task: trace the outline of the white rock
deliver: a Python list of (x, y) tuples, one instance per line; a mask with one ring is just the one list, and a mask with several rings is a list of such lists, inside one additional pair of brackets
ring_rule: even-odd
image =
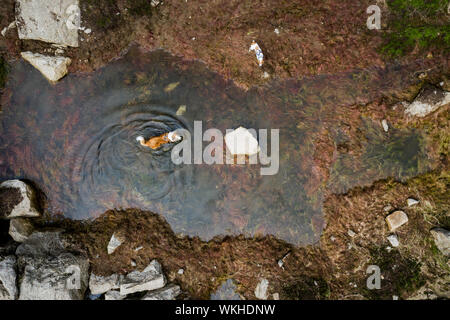
[(7, 32), (11, 29), (16, 27), (16, 22), (14, 21), (12, 22), (11, 22), (8, 26), (3, 29), (2, 29), (1, 34), (4, 38), (5, 37)]
[(19, 38), (29, 40), (38, 40), (51, 43), (55, 43), (74, 47), (78, 47), (78, 30), (80, 26), (80, 12), (78, 0), (16, 0), (16, 21), (18, 29)]
[(415, 205), (419, 203), (419, 201), (415, 199), (409, 198), (407, 200), (407, 204), (409, 207)]
[(386, 132), (388, 132), (389, 128), (387, 121), (388, 120), (383, 119), (381, 123), (382, 123), (383, 130)]
[(35, 195), (34, 190), (29, 186), (25, 183), (19, 180), (7, 180), (0, 184), (0, 188), (15, 188), (19, 190), (23, 199), (9, 213), (3, 213), (5, 218), (30, 217), (36, 217), (40, 216), (36, 206)]
[(256, 298), (257, 298), (261, 300), (266, 300), (268, 296), (268, 289), (269, 281), (266, 279), (261, 279), (257, 286), (256, 285), (255, 292), (254, 291)]
[(87, 260), (75, 256), (69, 253), (64, 253), (56, 257), (31, 257), (24, 258), (25, 264), (24, 272), (20, 284), (20, 291), (19, 300), (82, 300), (88, 284), (88, 272), (89, 264)]
[(106, 292), (104, 297), (106, 301), (107, 300), (122, 300), (126, 298), (126, 295), (121, 295), (119, 291), (113, 290)]
[(179, 269), (177, 273), (180, 275), (183, 275), (184, 274), (184, 270), (183, 269)]
[(251, 155), (255, 154), (259, 152), (259, 147), (257, 139), (246, 129), (242, 127), (240, 127), (235, 130), (226, 134), (225, 137), (225, 141), (228, 149), (232, 155)]
[(106, 277), (96, 275), (92, 273), (91, 274), (89, 281), (89, 288), (91, 292), (92, 295), (102, 294), (108, 291), (115, 289), (119, 289), (120, 285), (119, 281), (120, 279), (119, 275), (118, 274), (114, 274)]
[(444, 255), (449, 256), (450, 256), (450, 231), (446, 230), (442, 228), (435, 228), (431, 230), (431, 233), (434, 239), (435, 243), (437, 247)]
[(22, 57), (40, 71), (44, 77), (52, 83), (56, 82), (66, 75), (68, 71), (67, 67), (71, 64), (71, 59), (66, 57), (58, 56), (47, 56), (36, 53), (28, 52), (22, 52), (21, 55)]
[(16, 270), (15, 272), (16, 258), (13, 256), (8, 256), (4, 258), (0, 257), (0, 300), (12, 300), (16, 299), (17, 295), (16, 278)]
[(13, 239), (14, 241), (19, 242), (23, 242), (33, 233), (34, 229), (34, 228), (31, 222), (25, 218), (15, 218), (10, 220), (9, 234)]
[(173, 284), (169, 284), (169, 285), (163, 288), (153, 291), (148, 292), (142, 299), (143, 300), (175, 300), (175, 299), (181, 292), (180, 287), (177, 285)]
[(356, 234), (353, 230), (349, 229), (347, 233), (350, 237), (355, 237), (356, 235)]
[(155, 7), (160, 4), (160, 1), (158, 0), (151, 0), (151, 6), (154, 7)]
[(163, 287), (166, 283), (166, 279), (162, 273), (162, 269), (160, 264), (154, 259), (142, 272), (134, 271), (126, 275), (124, 279), (121, 281), (120, 290), (120, 295), (126, 295), (137, 292), (148, 291), (159, 289)]
[(89, 28), (88, 28), (84, 30), (84, 33), (89, 34), (93, 31)]
[(182, 116), (184, 113), (185, 115), (185, 113), (187, 109), (186, 105), (180, 105), (176, 112), (177, 117), (178, 116)]
[(107, 248), (107, 252), (108, 254), (112, 254), (125, 240), (122, 236), (115, 233), (114, 233), (111, 238), (108, 244)]
[(274, 31), (278, 36), (280, 33), (279, 29), (277, 28), (275, 28)]
[(387, 216), (385, 220), (387, 220), (386, 221), (388, 225), (390, 233), (391, 232), (395, 231), (397, 228), (408, 222), (408, 218), (406, 214), (402, 211), (399, 210), (394, 212)]
[(398, 247), (399, 245), (400, 244), (398, 239), (396, 235), (391, 235), (387, 237), (387, 238), (389, 242), (392, 246), (393, 247)]
[(274, 293), (273, 296), (273, 300), (280, 300), (279, 293)]
[(433, 112), (439, 108), (445, 105), (450, 103), (450, 93), (436, 88), (425, 88), (411, 104), (407, 105), (405, 112), (407, 115), (420, 117), (424, 117)]

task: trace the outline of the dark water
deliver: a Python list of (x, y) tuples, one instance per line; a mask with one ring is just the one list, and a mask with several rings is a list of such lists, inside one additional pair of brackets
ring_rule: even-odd
[[(413, 70), (370, 70), (298, 80), (273, 82), (270, 86), (243, 91), (205, 68), (201, 63), (183, 61), (164, 52), (143, 53), (133, 47), (126, 56), (89, 75), (69, 75), (54, 86), (47, 83), (40, 73), (24, 62), (14, 63), (2, 102), (3, 111), (0, 115), (0, 179), (23, 178), (34, 181), (48, 196), (50, 212), (76, 219), (95, 218), (108, 209), (135, 207), (151, 210), (164, 216), (176, 232), (208, 239), (218, 235), (243, 233), (247, 235), (271, 234), (295, 244), (308, 244), (317, 241), (324, 226), (322, 208), (325, 191), (329, 188), (337, 192), (344, 192), (353, 186), (369, 184), (376, 180), (391, 176), (404, 179), (427, 169), (421, 165), (426, 157), (421, 132), (392, 130), (390, 135), (383, 134), (380, 124), (360, 116), (363, 154), (356, 156), (335, 151), (321, 155), (317, 143), (325, 136), (332, 145), (347, 139), (341, 129), (342, 121), (335, 112), (339, 108), (357, 103), (365, 103), (391, 93), (394, 89), (407, 85), (403, 79)], [(280, 167), (277, 175), (260, 176), (260, 165), (174, 165), (170, 158), (170, 148), (154, 151), (142, 147), (134, 141), (137, 135), (152, 136), (178, 128), (193, 130), (193, 120), (202, 120), (203, 129), (216, 128), (223, 131), (241, 126), (257, 129), (280, 129)], [(329, 169), (322, 166), (321, 157), (334, 159)], [(188, 109), (184, 115), (177, 117), (176, 112), (182, 104)]]

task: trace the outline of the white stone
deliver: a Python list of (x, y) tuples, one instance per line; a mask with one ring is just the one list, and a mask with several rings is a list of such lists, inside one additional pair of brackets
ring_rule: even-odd
[(4, 258), (0, 257), (0, 300), (12, 300), (16, 299), (17, 295), (16, 278), (16, 270), (15, 272), (16, 258), (13, 256), (8, 256)]
[(225, 141), (228, 149), (232, 155), (251, 155), (255, 154), (259, 152), (259, 147), (257, 139), (246, 129), (242, 127), (240, 127), (235, 130), (226, 134), (225, 137)]
[(177, 117), (178, 116), (180, 116), (184, 115), (187, 109), (186, 105), (180, 105), (176, 112)]
[(122, 236), (115, 233), (114, 233), (111, 238), (108, 244), (107, 248), (107, 252), (108, 254), (112, 254), (124, 241), (124, 239)]
[(56, 257), (49, 256), (45, 257), (29, 257), (23, 258), (26, 264), (24, 270), (20, 283), (20, 289), (19, 300), (82, 300), (88, 284), (88, 272), (89, 264), (87, 260), (73, 255), (69, 253), (64, 253)]
[(407, 105), (405, 112), (407, 115), (420, 117), (424, 117), (433, 112), (439, 108), (445, 105), (450, 103), (450, 92), (446, 92), (439, 89), (427, 89), (423, 91), (418, 96), (411, 104)]
[(18, 29), (19, 38), (29, 40), (38, 40), (51, 43), (55, 43), (74, 47), (78, 47), (78, 30), (80, 26), (80, 12), (78, 0), (16, 0), (16, 21)]
[(257, 299), (264, 300), (266, 300), (268, 296), (268, 289), (269, 281), (266, 279), (261, 279), (257, 286), (256, 285), (255, 292), (254, 292)]
[(280, 32), (278, 28), (275, 28), (274, 31), (278, 36)]
[(84, 33), (89, 34), (93, 31), (89, 28), (88, 28), (84, 30)]
[(14, 21), (12, 22), (11, 22), (8, 26), (3, 29), (2, 29), (1, 34), (4, 38), (5, 37), (7, 32), (11, 29), (16, 27), (16, 22)]
[(137, 292), (148, 291), (159, 289), (163, 287), (166, 283), (166, 279), (162, 273), (162, 269), (160, 264), (154, 259), (142, 272), (134, 271), (126, 275), (124, 279), (121, 281), (120, 290), (120, 295), (126, 295)]
[(91, 294), (95, 295), (100, 294), (102, 294), (108, 291), (115, 289), (119, 289), (120, 285), (119, 282), (120, 278), (118, 274), (114, 274), (109, 276), (99, 276), (92, 273), (89, 280), (89, 287)]
[(47, 56), (36, 53), (28, 52), (22, 52), (21, 55), (23, 58), (31, 64), (42, 73), (42, 75), (52, 83), (56, 82), (66, 75), (68, 72), (67, 66), (71, 64), (71, 59), (66, 57), (58, 56)]
[(273, 300), (280, 300), (279, 293), (274, 293), (273, 296)]
[(353, 230), (349, 229), (347, 233), (350, 237), (354, 237), (356, 234)]
[(160, 4), (160, 1), (158, 0), (151, 0), (151, 6), (154, 7), (155, 7)]
[(413, 206), (419, 203), (419, 201), (415, 199), (409, 198), (407, 200), (407, 205), (410, 206), (408, 207)]
[(450, 256), (450, 231), (446, 230), (442, 228), (435, 228), (431, 230), (431, 233), (434, 239), (435, 243), (437, 247), (444, 255), (449, 256)]
[(184, 270), (183, 269), (179, 269), (177, 273), (180, 275), (183, 275), (184, 274)]
[(5, 214), (5, 218), (30, 217), (39, 217), (40, 215), (36, 207), (34, 190), (25, 183), (19, 180), (7, 180), (0, 184), (0, 188), (14, 188), (19, 189), (23, 200), (14, 207), (11, 212)]
[(10, 220), (9, 234), (13, 239), (14, 241), (19, 242), (23, 242), (33, 233), (34, 229), (34, 228), (30, 221), (25, 218), (15, 218)]
[(393, 247), (398, 247), (399, 245), (400, 244), (398, 239), (396, 235), (391, 235), (387, 237), (387, 239), (392, 246)]
[(385, 219), (388, 225), (390, 233), (391, 232), (392, 232), (404, 224), (408, 222), (408, 218), (406, 214), (402, 211), (398, 210), (389, 215)]
[(384, 118), (381, 123), (382, 123), (383, 130), (386, 132), (388, 132), (389, 128), (389, 127), (387, 122)]
[(176, 297), (181, 293), (181, 289), (178, 285), (170, 284), (169, 285), (163, 288), (153, 291), (148, 292), (142, 299), (143, 300), (175, 300)]
[(121, 295), (119, 291), (113, 290), (106, 292), (104, 297), (106, 301), (107, 300), (122, 300), (126, 298), (127, 296), (125, 295)]

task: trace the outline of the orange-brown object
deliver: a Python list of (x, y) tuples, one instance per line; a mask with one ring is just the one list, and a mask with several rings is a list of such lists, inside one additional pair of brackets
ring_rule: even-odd
[(149, 138), (147, 141), (143, 138), (138, 140), (139, 141), (141, 145), (146, 146), (152, 149), (156, 149), (160, 147), (160, 146), (171, 142), (168, 137), (168, 133), (167, 133), (162, 134), (162, 135)]

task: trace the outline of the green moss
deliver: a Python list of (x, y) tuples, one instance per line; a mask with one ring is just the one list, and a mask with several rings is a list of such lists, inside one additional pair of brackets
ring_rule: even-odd
[(389, 8), (391, 13), (388, 25), (388, 31), (384, 34), (385, 38), (385, 42), (381, 50), (384, 53), (389, 56), (396, 57), (409, 53), (417, 46), (424, 50), (432, 48), (442, 49), (447, 52), (450, 47), (450, 26), (447, 21), (446, 14), (448, 0), (436, 0), (432, 1), (422, 0), (393, 0), (388, 2)]

